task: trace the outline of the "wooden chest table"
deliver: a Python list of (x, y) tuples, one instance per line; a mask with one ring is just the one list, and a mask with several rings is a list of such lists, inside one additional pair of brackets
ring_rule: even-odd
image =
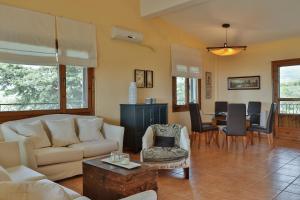
[(157, 170), (153, 168), (143, 165), (138, 168), (129, 170), (119, 167), (105, 163), (100, 160), (104, 158), (96, 158), (98, 159), (88, 160), (83, 162), (83, 195), (88, 197), (93, 200), (116, 200), (122, 198), (144, 191), (149, 190), (153, 190), (157, 191)]

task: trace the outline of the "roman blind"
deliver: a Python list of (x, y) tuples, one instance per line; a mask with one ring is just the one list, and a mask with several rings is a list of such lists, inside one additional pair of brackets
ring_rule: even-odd
[(201, 79), (202, 74), (201, 67), (201, 55), (199, 51), (199, 50), (192, 48), (186, 47), (182, 45), (176, 44), (172, 44), (171, 47), (171, 55), (172, 69), (171, 74), (173, 77), (177, 77), (194, 78)]
[(70, 65), (74, 65), (88, 67), (97, 67), (97, 51), (96, 32), (96, 28), (94, 25), (60, 17), (56, 17), (57, 30), (58, 52), (58, 60), (59, 64)]
[(23, 9), (16, 8), (4, 5), (0, 5), (0, 61), (3, 62), (18, 64), (56, 65), (57, 63), (56, 57), (55, 32), (55, 17), (49, 15)]

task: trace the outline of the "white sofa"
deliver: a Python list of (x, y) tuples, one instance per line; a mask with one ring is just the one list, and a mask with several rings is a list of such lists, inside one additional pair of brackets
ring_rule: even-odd
[[(46, 175), (51, 180), (58, 180), (82, 174), (82, 161), (86, 159), (90, 159), (107, 155), (116, 150), (122, 151), (123, 145), (124, 127), (116, 126), (105, 123), (103, 123), (101, 132), (104, 136), (104, 140), (98, 141), (81, 142), (63, 147), (53, 147), (53, 146), (42, 148), (37, 148), (34, 146), (32, 137), (28, 137), (18, 134), (15, 129), (18, 124), (27, 124), (39, 121), (43, 122), (44, 128), (51, 142), (51, 135), (49, 130), (44, 122), (54, 120), (76, 119), (78, 118), (85, 119), (96, 118), (92, 116), (68, 115), (66, 114), (55, 114), (51, 115), (47, 115), (19, 120), (7, 122), (0, 125), (0, 135), (3, 134), (0, 138), (3, 137), (5, 141), (18, 141), (20, 149), (21, 159), (22, 164), (36, 171)], [(75, 128), (78, 135), (78, 127)]]
[[(44, 175), (33, 170), (25, 166), (21, 165), (19, 148), (17, 142), (0, 142), (0, 167), (5, 169), (4, 173), (0, 168), (0, 199), (9, 197), (9, 199), (15, 200), (20, 199), (17, 192), (22, 193), (22, 197), (25, 198), (25, 192), (31, 193), (29, 192), (41, 193), (45, 193), (41, 195), (36, 195), (30, 194), (30, 199), (44, 200), (44, 198), (40, 198), (40, 196), (48, 197), (45, 199), (60, 199), (61, 193), (58, 192), (63, 191), (67, 199), (76, 200), (89, 200), (89, 198), (82, 196), (76, 192), (51, 181)], [(155, 191), (147, 191), (128, 197), (121, 200), (156, 200), (157, 196)], [(51, 193), (51, 195), (56, 195), (49, 197), (47, 192)], [(18, 185), (10, 185), (10, 183), (14, 183)], [(5, 177), (7, 173), (9, 180)]]

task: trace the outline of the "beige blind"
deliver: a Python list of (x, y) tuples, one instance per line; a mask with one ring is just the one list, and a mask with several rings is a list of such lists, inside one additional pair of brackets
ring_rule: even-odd
[(45, 14), (3, 5), (0, 5), (0, 61), (3, 62), (18, 64), (47, 65), (56, 65), (57, 63), (56, 57), (55, 32), (55, 17)]
[(56, 17), (57, 30), (58, 50), (58, 60), (59, 64), (70, 65), (82, 66), (87, 67), (97, 67), (97, 51), (96, 32), (96, 28), (94, 25), (64, 18), (62, 17)]
[(201, 79), (202, 75), (201, 66), (201, 55), (198, 49), (190, 48), (182, 45), (176, 44), (172, 44), (171, 47), (171, 56), (172, 68), (171, 75), (175, 77), (176, 77), (196, 78)]

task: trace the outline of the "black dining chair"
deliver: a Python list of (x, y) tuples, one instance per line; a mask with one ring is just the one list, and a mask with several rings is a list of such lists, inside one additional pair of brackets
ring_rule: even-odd
[(229, 104), (228, 107), (227, 122), (227, 126), (223, 128), (223, 132), (225, 133), (226, 137), (226, 142), (228, 149), (230, 146), (230, 138), (232, 142), (234, 139), (236, 142), (237, 137), (243, 137), (243, 144), (244, 148), (247, 148), (248, 141), (247, 139), (246, 120), (246, 105), (244, 104)]
[(215, 115), (216, 125), (226, 125), (226, 116), (228, 104), (228, 102), (224, 101), (216, 101), (215, 104)]
[(217, 146), (219, 147), (218, 135), (218, 131), (219, 131), (218, 127), (213, 125), (210, 123), (203, 123), (201, 117), (199, 104), (195, 103), (189, 103), (189, 107), (191, 123), (191, 133), (192, 131), (191, 140), (191, 144), (193, 144), (197, 138), (196, 138), (198, 134), (198, 148), (200, 148), (201, 138), (201, 134), (205, 134), (205, 143), (208, 144), (210, 143), (211, 139), (214, 139)]
[(269, 145), (273, 145), (274, 137), (273, 131), (274, 127), (275, 115), (277, 105), (276, 103), (272, 103), (270, 107), (270, 108), (268, 116), (266, 126), (253, 125), (248, 128), (249, 131), (252, 132), (252, 136), (254, 132), (258, 132), (258, 134), (263, 133), (267, 134), (268, 140)]
[(260, 120), (261, 106), (261, 102), (257, 102), (252, 101), (248, 102), (248, 106), (247, 111), (250, 121), (250, 126), (253, 125), (260, 125)]

